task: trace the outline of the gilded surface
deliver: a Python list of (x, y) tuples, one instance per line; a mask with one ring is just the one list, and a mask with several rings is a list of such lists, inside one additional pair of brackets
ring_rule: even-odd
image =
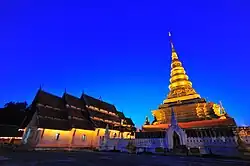
[(167, 98), (169, 99), (173, 98), (177, 98), (182, 96), (186, 96), (190, 95), (197, 94), (195, 90), (193, 88), (189, 87), (181, 87), (177, 89), (175, 89), (170, 91)]
[(192, 88), (192, 84), (190, 80), (189, 82), (189, 78), (186, 73), (186, 72), (178, 58), (178, 56), (175, 50), (172, 42), (171, 41), (172, 53), (171, 74), (170, 83), (169, 87), (170, 91), (168, 95), (166, 100), (164, 100), (164, 103), (168, 103), (173, 102), (180, 100), (187, 100), (196, 98), (200, 98), (200, 95), (196, 93), (196, 91)]
[(213, 107), (212, 107), (215, 114), (220, 117), (221, 116), (225, 115), (225, 111), (224, 110), (221, 106), (217, 104), (213, 104)]
[(248, 127), (249, 128), (245, 128), (241, 127), (243, 128), (238, 128), (238, 133), (240, 137), (246, 136), (250, 136), (250, 128)]
[(196, 108), (197, 116), (200, 118), (205, 118), (205, 114), (204, 107), (207, 105), (205, 104), (201, 103), (203, 104), (199, 103), (198, 103)]
[[(204, 116), (204, 109), (201, 106), (201, 113), (203, 116), (200, 117), (198, 116), (196, 108), (197, 108), (197, 104), (195, 103), (193, 104), (187, 104), (173, 107), (177, 121), (180, 122), (185, 122), (198, 120), (202, 120)], [(157, 110), (152, 111), (153, 114), (156, 118), (158, 123), (162, 124), (169, 123), (170, 123), (171, 114), (171, 110), (169, 106), (168, 108), (167, 105), (164, 109), (164, 107)]]
[(169, 124), (171, 117), (171, 107), (173, 107), (177, 121), (180, 122), (187, 122), (198, 121), (208, 119), (212, 119), (217, 117), (224, 118), (226, 114), (223, 109), (222, 105), (215, 104), (210, 102), (205, 102), (205, 100), (200, 99), (200, 95), (193, 89), (192, 84), (186, 72), (178, 58), (178, 56), (175, 50), (172, 42), (171, 41), (172, 52), (171, 75), (169, 89), (170, 89), (169, 93), (167, 97), (164, 101), (162, 105), (160, 105), (158, 110), (151, 111), (158, 121), (153, 124)]

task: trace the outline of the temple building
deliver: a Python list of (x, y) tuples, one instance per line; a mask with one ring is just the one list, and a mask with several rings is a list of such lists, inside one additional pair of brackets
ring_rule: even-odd
[(106, 137), (102, 149), (109, 150), (116, 149), (122, 151), (128, 151), (127, 145), (130, 144), (134, 146), (134, 152), (138, 153), (143, 152), (159, 153), (170, 154), (201, 155), (214, 154), (212, 155), (235, 156), (240, 156), (239, 145), (240, 145), (239, 141), (240, 139), (236, 133), (234, 128), (223, 127), (207, 128), (188, 129), (184, 129), (180, 127), (174, 112), (171, 108), (171, 114), (170, 123), (167, 129), (163, 130), (145, 131), (135, 132), (135, 139), (128, 140), (122, 139), (117, 139)]
[(118, 111), (115, 106), (108, 103), (84, 94), (79, 98), (71, 95), (65, 92), (62, 97), (55, 96), (40, 89), (37, 93), (28, 111), (28, 114), (24, 120), (20, 129), (24, 131), (22, 138), (22, 143), (21, 147), (27, 149), (45, 149), (62, 148), (66, 149), (83, 148), (90, 148), (94, 149), (99, 147), (101, 142), (104, 138), (106, 126), (109, 126), (110, 132), (109, 138), (120, 138), (129, 139), (134, 138), (134, 133), (135, 129), (133, 121), (129, 118), (125, 117), (123, 113)]
[[(160, 130), (168, 128), (170, 121), (171, 113), (171, 109), (173, 108), (178, 122), (181, 127), (190, 129), (191, 128), (209, 127), (230, 126), (236, 126), (234, 119), (229, 116), (224, 109), (221, 103), (217, 104), (213, 102), (209, 102), (204, 98), (201, 97), (192, 86), (192, 82), (190, 81), (181, 61), (180, 61), (171, 39), (170, 41), (172, 51), (171, 55), (172, 55), (171, 69), (169, 91), (167, 97), (163, 102), (157, 109), (152, 111), (153, 117), (154, 115), (154, 120), (152, 124), (148, 124), (143, 126), (143, 130), (148, 131)], [(169, 37), (171, 38), (171, 34), (169, 32)]]
[(0, 144), (6, 144), (4, 143), (10, 144), (8, 143), (16, 145), (20, 144), (20, 143), (22, 139), (23, 132), (22, 131), (18, 131), (19, 127), (20, 126), (12, 125), (1, 124), (0, 127)]
[(103, 150), (117, 150), (123, 152), (146, 152), (170, 154), (175, 153), (184, 153), (188, 155), (205, 155), (209, 154), (216, 155), (224, 155), (231, 156), (250, 155), (250, 127), (238, 127), (233, 118), (227, 114), (221, 103), (209, 102), (202, 98), (194, 88), (177, 54), (172, 41), (170, 39), (172, 61), (170, 78), (169, 93), (164, 101), (157, 109), (152, 111), (154, 118), (152, 124), (147, 116), (142, 129), (137, 131), (132, 120), (128, 118), (113, 105), (98, 99), (94, 98), (83, 93), (79, 98), (71, 95), (66, 92), (60, 97), (46, 92), (40, 89), (37, 93), (27, 112), (28, 114), (24, 120), (18, 132), (16, 131), (10, 134), (2, 135), (5, 141), (12, 140), (16, 138), (20, 139), (20, 133), (23, 132), (21, 142), (21, 147), (28, 149), (52, 149), (57, 148), (70, 149), (87, 148)]
[[(172, 40), (170, 40), (172, 56), (169, 92), (168, 96), (158, 108), (158, 109), (152, 111), (154, 118), (153, 122), (151, 124), (148, 117), (146, 117), (142, 130), (135, 132), (135, 139), (129, 140), (111, 138), (106, 136), (102, 147), (106, 150), (116, 149), (122, 151), (128, 151), (128, 146), (135, 152), (146, 152), (171, 154), (172, 153), (183, 153), (189, 155), (206, 155), (210, 154), (215, 155), (224, 155), (231, 156), (250, 155), (250, 131), (249, 127), (237, 127), (234, 119), (227, 114), (221, 103), (219, 104), (207, 101), (199, 95), (193, 87), (191, 82), (175, 50)], [(171, 34), (168, 35), (171, 39)]]

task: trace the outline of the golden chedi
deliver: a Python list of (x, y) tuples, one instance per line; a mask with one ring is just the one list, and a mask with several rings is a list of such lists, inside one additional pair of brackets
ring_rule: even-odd
[[(196, 91), (192, 88), (192, 84), (188, 77), (184, 68), (182, 65), (182, 64), (178, 58), (178, 56), (174, 48), (172, 41), (171, 42), (172, 55), (171, 72), (170, 84), (169, 87), (170, 91), (166, 100), (164, 100), (164, 103), (169, 103), (178, 101), (191, 99), (200, 98), (200, 95), (196, 93)], [(171, 35), (169, 32), (169, 36)]]
[(171, 69), (169, 91), (167, 97), (159, 107), (157, 110), (152, 111), (154, 118), (152, 125), (144, 125), (143, 128), (146, 129), (160, 128), (162, 129), (166, 128), (170, 122), (171, 114), (171, 108), (173, 108), (178, 122), (181, 127), (185, 128), (190, 128), (212, 126), (216, 126), (235, 125), (234, 119), (230, 118), (226, 113), (224, 109), (221, 104), (216, 104), (212, 102), (208, 102), (197, 93), (192, 86), (192, 82), (190, 81), (185, 69), (184, 68), (182, 63), (179, 59), (174, 47), (173, 43), (171, 39), (171, 34), (169, 33), (171, 48), (171, 57), (172, 55)]

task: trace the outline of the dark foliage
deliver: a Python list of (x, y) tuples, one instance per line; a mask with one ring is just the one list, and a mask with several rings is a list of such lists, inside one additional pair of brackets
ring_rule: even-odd
[(4, 105), (4, 108), (0, 108), (0, 124), (4, 124), (20, 126), (26, 115), (26, 111), (28, 107), (28, 104), (25, 102), (9, 102)]

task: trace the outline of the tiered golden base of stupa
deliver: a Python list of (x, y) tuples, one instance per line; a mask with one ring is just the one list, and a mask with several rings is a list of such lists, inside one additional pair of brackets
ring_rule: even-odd
[[(204, 121), (204, 127), (206, 126), (205, 123), (210, 125), (214, 123), (214, 126), (217, 126), (217, 124), (224, 125), (228, 126), (229, 124), (236, 125), (233, 119), (227, 116), (222, 106), (211, 102), (206, 102), (205, 99), (201, 98), (199, 94), (195, 91), (189, 78), (183, 66), (178, 57), (171, 40), (172, 56), (171, 71), (171, 75), (169, 89), (170, 91), (167, 97), (159, 107), (157, 110), (152, 111), (153, 115), (155, 119), (152, 125), (147, 125), (147, 128), (153, 127), (154, 128), (158, 125), (169, 124), (171, 116), (171, 107), (174, 110), (178, 123), (185, 123), (185, 127), (198, 127), (194, 124), (199, 124), (199, 127), (201, 127)], [(221, 120), (226, 122), (224, 123), (218, 123), (213, 120)], [(193, 125), (186, 125), (190, 122)], [(231, 122), (226, 123), (227, 119)], [(200, 122), (198, 123), (193, 123), (195, 122)]]
[(167, 103), (160, 105), (158, 109), (152, 111), (153, 116), (158, 120), (154, 123), (157, 124), (168, 124), (170, 123), (171, 113), (171, 109), (172, 107), (174, 111), (178, 122), (187, 122), (198, 121), (216, 119), (224, 119), (226, 118), (226, 114), (223, 110), (220, 105), (210, 102), (206, 102), (205, 99), (200, 98), (196, 98), (198, 99), (185, 100), (172, 103)]
[(175, 90), (170, 91), (168, 95), (167, 99), (165, 99), (163, 103), (169, 103), (181, 101), (186, 100), (188, 100), (200, 98), (200, 95), (196, 93), (194, 89), (193, 88), (183, 87), (184, 88), (180, 88)]
[(154, 123), (153, 121), (151, 125), (145, 125), (143, 126), (143, 130), (151, 131), (164, 129), (168, 127), (171, 121), (171, 108), (174, 110), (178, 124), (183, 128), (204, 128), (209, 127), (236, 126), (234, 119), (228, 116), (221, 105), (210, 102), (206, 102), (205, 99), (199, 98), (196, 99), (186, 100), (175, 102), (167, 103), (160, 105), (158, 109), (157, 110), (153, 110), (152, 113), (155, 118)]

